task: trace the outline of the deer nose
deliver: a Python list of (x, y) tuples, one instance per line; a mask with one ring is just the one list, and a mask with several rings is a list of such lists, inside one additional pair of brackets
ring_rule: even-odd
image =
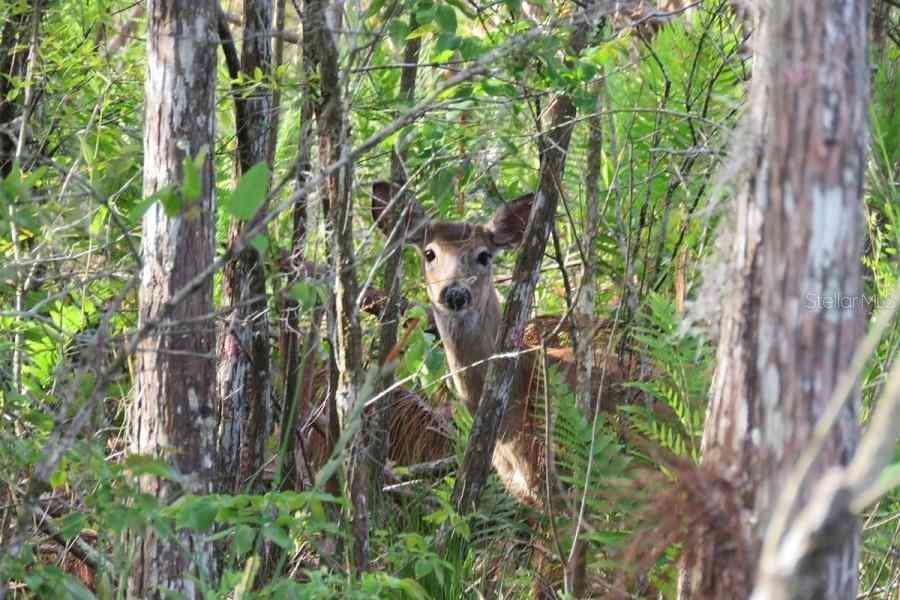
[(457, 286), (448, 286), (441, 291), (441, 299), (442, 303), (452, 310), (457, 311), (461, 310), (467, 306), (471, 301), (471, 294), (469, 290), (463, 287)]

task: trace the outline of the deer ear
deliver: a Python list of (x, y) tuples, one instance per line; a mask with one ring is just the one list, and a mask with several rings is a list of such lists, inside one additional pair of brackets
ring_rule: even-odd
[[(399, 186), (385, 181), (378, 181), (372, 185), (372, 204), (371, 208), (374, 221), (385, 236), (390, 236), (396, 223), (391, 221), (392, 213), (387, 210), (392, 201), (400, 191)], [(405, 211), (401, 218), (405, 218), (405, 243), (419, 245), (424, 239), (425, 230), (428, 224), (429, 220), (423, 207), (416, 201), (410, 198)]]
[(515, 199), (499, 207), (495, 212), (487, 227), (490, 232), (493, 244), (500, 248), (514, 247), (522, 242), (529, 222), (532, 206), (534, 199), (534, 194), (530, 193)]

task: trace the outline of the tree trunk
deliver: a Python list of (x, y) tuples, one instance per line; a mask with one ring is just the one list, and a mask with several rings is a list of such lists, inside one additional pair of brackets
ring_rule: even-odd
[[(239, 255), (227, 263), (223, 271), (222, 300), (224, 305), (231, 308), (225, 330), (218, 343), (218, 373), (217, 382), (220, 402), (219, 449), (221, 490), (238, 493), (259, 473), (271, 417), (271, 387), (268, 326), (268, 301), (263, 257), (255, 247), (248, 245)], [(236, 173), (238, 178), (256, 164), (268, 161), (270, 140), (269, 121), (271, 94), (264, 80), (246, 97), (239, 97), (243, 90), (235, 90), (237, 145)], [(267, 78), (271, 70), (271, 36), (272, 0), (244, 0), (243, 41), (240, 63), (242, 73), (251, 80), (258, 69)], [(232, 220), (228, 239), (233, 240), (242, 236), (246, 226), (237, 220)], [(257, 214), (247, 225), (252, 228), (268, 207), (265, 202)], [(222, 22), (219, 26), (227, 28), (227, 23)]]
[[(352, 558), (354, 569), (361, 571), (368, 568), (368, 462), (365, 430), (366, 420), (362, 418), (359, 395), (361, 380), (361, 332), (357, 303), (358, 292), (353, 245), (353, 209), (351, 188), (352, 172), (349, 164), (337, 170), (326, 178), (323, 201), (332, 240), (330, 245), (334, 278), (334, 308), (331, 330), (337, 376), (335, 401), (343, 430), (356, 428), (349, 445), (347, 461), (347, 485), (351, 502)], [(345, 152), (349, 152), (349, 126), (345, 117), (338, 61), (337, 40), (325, 12), (330, 8), (325, 0), (315, 0), (307, 3), (306, 18), (310, 25), (310, 32), (316, 39), (319, 73), (319, 101), (316, 107), (316, 117), (319, 137), (319, 159), (322, 170), (340, 160)], [(354, 422), (354, 417), (359, 418), (359, 423)]]
[[(305, 378), (309, 375), (300, 367), (306, 365), (310, 376), (315, 362), (314, 357), (316, 349), (313, 345), (318, 343), (319, 318), (315, 318), (313, 309), (309, 328), (304, 335), (300, 328), (301, 307), (299, 302), (287, 298), (284, 307), (283, 350), (284, 364), (284, 397), (281, 424), (281, 485), (286, 489), (299, 488), (301, 482), (294, 458), (295, 452), (295, 427), (308, 413), (310, 407), (305, 390), (311, 389)], [(298, 195), (292, 208), (292, 228), (290, 256), (285, 266), (293, 282), (306, 276), (303, 265), (308, 223), (308, 195), (302, 192), (312, 173), (312, 148), (314, 141), (313, 121), (314, 109), (310, 84), (316, 65), (307, 48), (311, 43), (310, 36), (305, 34), (301, 61), (303, 77), (302, 90), (304, 97), (300, 112), (300, 125), (298, 138), (296, 188)], [(307, 345), (301, 350), (301, 339), (307, 340)]]
[[(727, 522), (742, 522), (742, 531), (707, 535), (687, 551), (687, 567), (682, 578), (681, 598), (748, 597), (757, 565), (760, 540), (770, 522), (774, 504), (836, 386), (840, 373), (847, 368), (864, 327), (860, 264), (863, 218), (861, 204), (867, 137), (868, 68), (866, 40), (867, 3), (811, 3), (800, 0), (766, 2), (757, 41), (746, 145), (736, 151), (752, 160), (741, 169), (750, 175), (738, 188), (732, 237), (721, 238), (731, 249), (728, 268), (732, 285), (724, 302), (718, 356), (703, 440), (703, 461), (728, 483), (742, 512)], [(822, 550), (817, 574), (794, 591), (794, 598), (852, 599), (857, 588), (858, 526), (851, 521), (848, 534)], [(797, 504), (808, 498), (808, 486), (831, 465), (847, 465), (857, 444), (857, 397), (841, 414)]]
[[(380, 392), (394, 385), (393, 365), (386, 364), (397, 342), (401, 310), (400, 291), (402, 275), (402, 242), (390, 238), (385, 245), (390, 254), (385, 261), (383, 287), (388, 293), (380, 318), (379, 339), (379, 365), (385, 370), (378, 386)], [(372, 466), (370, 492), (372, 500), (372, 511), (376, 518), (381, 518), (382, 491), (384, 480), (384, 468), (388, 457), (391, 414), (391, 395), (386, 393), (376, 407), (369, 431), (369, 446), (372, 458)], [(399, 98), (404, 107), (412, 106), (414, 101), (421, 37), (415, 37), (406, 41), (400, 83)], [(402, 150), (392, 153), (391, 180), (401, 190), (406, 183), (407, 179)], [(395, 202), (388, 222), (395, 222), (407, 205), (408, 193), (404, 193)], [(419, 25), (411, 15), (409, 29), (413, 32)]]
[[(549, 234), (554, 222), (569, 143), (571, 138), (576, 110), (572, 99), (566, 95), (559, 95), (550, 110), (551, 125), (541, 139), (540, 186), (535, 199), (527, 232), (518, 256), (513, 275), (513, 283), (506, 302), (497, 344), (498, 353), (510, 353), (522, 348), (524, 328), (531, 313), (534, 292), (540, 273), (540, 267)], [(491, 361), (481, 399), (477, 409), (461, 467), (453, 491), (453, 500), (457, 511), (463, 515), (476, 511), (490, 468), (497, 435), (506, 412), (513, 380), (518, 364), (518, 356)], [(570, 43), (571, 52), (576, 56), (585, 45), (588, 28), (586, 23), (579, 23)]]
[[(600, 206), (599, 183), (602, 155), (602, 116), (604, 87), (599, 84), (596, 88), (597, 100), (595, 113), (588, 118), (588, 132), (587, 167), (585, 177), (585, 203), (584, 226), (580, 248), (582, 265), (577, 299), (573, 311), (579, 331), (586, 333), (592, 330), (597, 291), (597, 247), (600, 218)], [(590, 335), (581, 335), (577, 337), (576, 359), (577, 372), (576, 389), (576, 400), (583, 413), (589, 418), (593, 413), (598, 400), (592, 396), (592, 375), (594, 364), (594, 341)]]
[[(173, 295), (209, 266), (214, 257), (214, 192), (211, 150), (215, 138), (216, 14), (212, 0), (186, 3), (172, 0), (151, 0), (148, 4), (148, 69), (145, 87), (144, 196), (168, 190), (182, 201), (176, 215), (167, 215), (160, 201), (152, 205), (143, 218), (143, 265), (139, 295), (139, 326), (159, 321), (159, 326), (141, 342), (137, 356), (137, 393), (131, 418), (130, 452), (152, 456), (171, 464), (185, 477), (180, 484), (152, 475), (141, 476), (140, 488), (164, 504), (179, 494), (205, 494), (211, 491), (215, 470), (215, 384), (212, 285), (211, 277), (177, 305), (168, 304)], [(193, 599), (201, 596), (191, 577), (210, 578), (211, 551), (203, 533), (181, 530), (171, 539), (161, 539), (149, 531), (139, 543), (129, 583), (129, 597), (160, 598), (164, 588)], [(184, 164), (190, 160), (196, 163), (200, 181), (199, 190), (180, 189), (184, 178)]]
[[(24, 77), (29, 47), (28, 40), (31, 33), (27, 25), (32, 14), (30, 11), (20, 11), (11, 16), (2, 13), (3, 25), (0, 35), (0, 91), (0, 178), (6, 178), (11, 172), (15, 155), (19, 128), (15, 126), (15, 119), (20, 116), (22, 108), (18, 99), (24, 95), (20, 94), (10, 101), (15, 81)], [(8, 6), (3, 12), (11, 10)]]

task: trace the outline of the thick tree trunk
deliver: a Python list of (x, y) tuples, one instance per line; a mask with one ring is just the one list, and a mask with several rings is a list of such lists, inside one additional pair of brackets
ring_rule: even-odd
[[(207, 0), (188, 3), (171, 0), (151, 0), (148, 4), (148, 68), (145, 88), (144, 193), (148, 196), (170, 187), (183, 202), (177, 216), (167, 215), (160, 201), (151, 206), (143, 218), (143, 265), (139, 298), (139, 325), (160, 321), (160, 325), (141, 342), (137, 356), (137, 393), (131, 418), (130, 452), (153, 456), (172, 464), (184, 477), (181, 486), (165, 478), (145, 474), (140, 481), (141, 489), (164, 503), (182, 493), (205, 494), (211, 492), (215, 467), (214, 331), (211, 277), (178, 305), (169, 305), (171, 297), (211, 264), (214, 257), (214, 192), (211, 150), (214, 139), (216, 45), (214, 1)], [(163, 587), (191, 599), (201, 597), (192, 577), (209, 578), (211, 552), (202, 532), (179, 531), (174, 539), (161, 539), (149, 531), (139, 543), (129, 584), (129, 597), (161, 598)], [(183, 165), (187, 159), (198, 161), (201, 186), (197, 195), (180, 191), (184, 178)]]
[[(690, 550), (682, 585), (681, 598), (748, 597), (754, 576), (761, 536), (766, 532), (775, 502), (798, 456), (807, 445), (816, 422), (864, 331), (860, 260), (863, 219), (861, 204), (867, 137), (868, 66), (866, 41), (867, 3), (776, 1), (766, 3), (757, 40), (748, 129), (748, 146), (737, 150), (751, 157), (748, 179), (740, 186), (736, 200), (729, 269), (731, 275), (722, 320), (717, 363), (703, 439), (703, 459), (729, 483), (744, 514), (734, 517), (744, 528), (716, 541), (712, 533)], [(795, 598), (854, 599), (857, 585), (858, 536), (853, 532), (824, 550), (817, 575), (795, 591)], [(840, 415), (807, 486), (830, 465), (846, 465), (858, 441), (856, 399)], [(809, 495), (805, 487), (799, 504)]]
[[(265, 443), (271, 420), (271, 382), (268, 331), (268, 303), (264, 261), (259, 251), (249, 244), (239, 255), (227, 263), (223, 272), (222, 303), (231, 308), (226, 327), (219, 340), (217, 384), (220, 402), (219, 449), (221, 490), (238, 492), (252, 480), (261, 468)], [(239, 178), (255, 164), (268, 161), (270, 140), (269, 121), (271, 95), (265, 82), (260, 82), (246, 98), (235, 96), (237, 143), (236, 173)], [(271, 38), (272, 0), (244, 0), (243, 41), (240, 63), (242, 73), (251, 79), (257, 70), (267, 77), (271, 69)], [(244, 224), (234, 219), (230, 227), (229, 238), (233, 240), (243, 235)], [(247, 225), (252, 228), (267, 208), (264, 203), (262, 209)], [(219, 27), (228, 27), (223, 21)]]

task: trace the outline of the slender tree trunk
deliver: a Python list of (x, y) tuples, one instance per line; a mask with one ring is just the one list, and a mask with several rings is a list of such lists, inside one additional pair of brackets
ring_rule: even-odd
[[(596, 248), (599, 229), (600, 209), (599, 181), (602, 156), (602, 126), (603, 86), (597, 86), (596, 113), (588, 118), (588, 136), (587, 165), (585, 177), (585, 202), (584, 227), (581, 248), (582, 267), (578, 294), (573, 312), (579, 331), (585, 333), (592, 330), (597, 291), (596, 276)], [(592, 375), (594, 364), (594, 341), (590, 335), (580, 335), (577, 340), (576, 357), (577, 376), (576, 391), (576, 400), (583, 413), (588, 416), (593, 414), (597, 399), (592, 397)]]
[[(145, 87), (144, 190), (146, 197), (169, 188), (182, 202), (177, 215), (167, 215), (160, 201), (152, 205), (143, 218), (143, 265), (139, 295), (139, 325), (160, 321), (160, 325), (141, 342), (137, 356), (137, 392), (130, 424), (130, 452), (153, 456), (170, 463), (183, 475), (180, 485), (168, 479), (146, 474), (140, 481), (141, 489), (164, 503), (183, 493), (204, 494), (211, 492), (215, 470), (215, 387), (213, 310), (211, 277), (177, 306), (168, 304), (173, 295), (209, 266), (214, 257), (214, 190), (211, 158), (215, 124), (216, 14), (213, 1), (178, 2), (174, 0), (150, 0), (148, 7), (148, 69)], [(183, 530), (174, 534), (174, 539), (162, 539), (149, 531), (139, 544), (129, 583), (129, 597), (160, 598), (164, 588), (193, 599), (201, 596), (192, 577), (210, 578), (211, 549), (202, 533)], [(187, 160), (197, 163), (201, 185), (197, 195), (181, 190)]]
[[(386, 365), (397, 341), (399, 322), (401, 314), (402, 245), (399, 240), (389, 239), (386, 246), (390, 254), (385, 261), (383, 287), (388, 293), (380, 316), (379, 343), (379, 364), (384, 369), (378, 391), (384, 391), (394, 384), (393, 365)], [(372, 466), (370, 492), (372, 500), (372, 512), (379, 519), (382, 514), (382, 491), (384, 480), (384, 469), (388, 457), (391, 414), (391, 394), (385, 394), (377, 406), (371, 422), (369, 446), (372, 458)], [(406, 41), (400, 83), (399, 98), (404, 107), (413, 106), (421, 38), (416, 37)], [(391, 179), (397, 189), (402, 189), (407, 180), (403, 153), (396, 151), (392, 154)], [(403, 212), (408, 203), (408, 194), (404, 192), (394, 205), (388, 222), (394, 222)], [(416, 17), (410, 16), (410, 32), (417, 28)]]
[[(352, 558), (354, 569), (361, 571), (368, 568), (368, 459), (366, 445), (366, 419), (362, 418), (360, 407), (361, 363), (361, 333), (357, 303), (358, 291), (353, 244), (352, 168), (347, 165), (326, 178), (324, 200), (332, 240), (330, 245), (335, 287), (335, 300), (331, 331), (337, 375), (335, 401), (342, 429), (356, 428), (350, 442), (347, 460), (347, 485), (351, 502)], [(316, 107), (316, 117), (319, 137), (319, 158), (322, 169), (340, 160), (349, 149), (349, 125), (345, 118), (338, 61), (337, 39), (327, 17), (328, 3), (324, 0), (315, 0), (307, 3), (307, 19), (318, 50), (319, 84), (319, 101)], [(353, 417), (359, 417), (358, 424)]]
[[(40, 27), (44, 12), (42, 0), (31, 0), (31, 11), (23, 11), (5, 22), (0, 40), (0, 92), (0, 178), (5, 180), (12, 172), (16, 163), (23, 169), (23, 154), (34, 95), (34, 77), (40, 40)], [(7, 214), (2, 217), (8, 219), (13, 258), (17, 266), (22, 260), (24, 250), (33, 244), (33, 239), (20, 240), (17, 213), (17, 199), (8, 203)], [(22, 394), (23, 338), (19, 325), (22, 319), (18, 316), (14, 320), (13, 361), (13, 387), (17, 393)], [(16, 268), (15, 285), (15, 309), (19, 314), (23, 311), (26, 290), (30, 276)], [(24, 75), (25, 81), (22, 105), (6, 96), (13, 90), (12, 82), (15, 78)]]
[[(312, 312), (309, 328), (304, 335), (300, 329), (300, 304), (289, 298), (285, 304), (284, 358), (285, 362), (284, 406), (281, 423), (282, 451), (280, 472), (283, 486), (288, 489), (299, 488), (301, 481), (297, 466), (295, 443), (295, 427), (308, 413), (310, 406), (307, 391), (311, 389), (309, 380), (315, 363), (315, 345), (319, 343), (318, 329), (321, 325), (315, 308)], [(312, 173), (312, 149), (314, 142), (314, 108), (312, 82), (317, 66), (317, 55), (313, 48), (314, 36), (304, 27), (301, 62), (303, 100), (300, 112), (300, 125), (298, 138), (296, 188), (302, 191)], [(308, 195), (302, 194), (296, 200), (292, 209), (292, 230), (290, 255), (287, 267), (295, 280), (304, 276), (303, 262), (308, 225)], [(306, 340), (306, 345), (301, 349), (301, 338)], [(300, 462), (305, 463), (301, 448)]]
[[(271, 420), (271, 390), (268, 313), (264, 258), (255, 247), (248, 245), (239, 255), (227, 263), (223, 271), (222, 304), (231, 308), (226, 327), (219, 340), (217, 385), (221, 404), (219, 429), (221, 489), (237, 493), (257, 476), (261, 467), (265, 443)], [(264, 80), (246, 97), (235, 96), (237, 143), (236, 173), (238, 178), (256, 164), (268, 161), (270, 144), (269, 120), (272, 94)], [(268, 78), (271, 69), (272, 0), (244, 0), (244, 25), (240, 64), (241, 72), (251, 80), (258, 71)], [(234, 240), (243, 234), (245, 224), (233, 219), (229, 231), (229, 239)], [(267, 209), (264, 205), (248, 226), (252, 228)]]
[[(274, 29), (276, 33), (273, 37), (274, 43), (271, 64), (273, 74), (278, 72), (278, 68), (284, 63), (284, 48), (285, 40), (283, 35), (286, 21), (286, 13), (285, 0), (275, 0), (274, 8)], [(281, 91), (277, 81), (272, 93), (271, 102), (268, 159), (270, 165), (274, 163), (278, 142), (281, 119)]]
[[(524, 329), (531, 312), (534, 293), (547, 240), (554, 223), (561, 182), (576, 112), (575, 105), (568, 95), (559, 95), (550, 109), (551, 123), (541, 142), (540, 186), (535, 199), (527, 232), (518, 256), (513, 275), (513, 283), (506, 302), (497, 345), (498, 353), (510, 353), (521, 348)], [(506, 412), (513, 380), (518, 366), (518, 358), (514, 357), (491, 361), (481, 399), (478, 406), (463, 460), (453, 491), (453, 500), (457, 511), (465, 515), (477, 510), (489, 470), (500, 425)], [(589, 28), (586, 23), (579, 23), (572, 35), (570, 46), (572, 53), (577, 55), (583, 48)]]
[[(728, 482), (743, 513), (732, 520), (742, 524), (742, 530), (704, 536), (689, 553), (682, 580), (681, 598), (748, 597), (754, 576), (761, 537), (768, 527), (773, 507), (798, 456), (807, 445), (813, 429), (864, 331), (860, 264), (863, 217), (861, 204), (867, 137), (868, 68), (866, 36), (867, 2), (810, 3), (800, 0), (765, 2), (757, 41), (746, 145), (737, 150), (752, 161), (735, 200), (732, 238), (727, 238), (732, 288), (726, 294), (717, 362), (703, 439), (703, 461)], [(818, 552), (819, 568), (794, 591), (793, 598), (853, 599), (857, 589), (858, 526), (847, 522), (848, 533)], [(857, 443), (857, 397), (842, 412), (806, 486), (811, 485), (830, 465), (846, 465)], [(799, 502), (809, 498), (807, 486)]]
[[(587, 169), (585, 175), (585, 205), (584, 226), (580, 249), (581, 253), (582, 267), (578, 293), (573, 310), (576, 329), (583, 334), (576, 337), (576, 382), (575, 399), (586, 419), (596, 419), (599, 406), (599, 398), (594, 397), (592, 383), (594, 366), (594, 336), (587, 333), (593, 331), (595, 305), (597, 292), (596, 273), (597, 238), (599, 233), (600, 211), (599, 180), (602, 156), (602, 114), (604, 85), (596, 86), (596, 112), (588, 118), (588, 134)], [(566, 588), (576, 597), (582, 596), (584, 592), (586, 569), (586, 545), (582, 537), (582, 521), (576, 520), (573, 526), (573, 540), (566, 564)]]
[(0, 15), (3, 19), (2, 31), (0, 31), (0, 178), (5, 178), (10, 174), (15, 156), (19, 128), (15, 126), (15, 119), (21, 115), (22, 106), (18, 100), (24, 96), (20, 94), (11, 99), (10, 93), (13, 89), (14, 82), (24, 77), (29, 45), (30, 30), (27, 25), (32, 15), (31, 11), (20, 11), (11, 16), (4, 14), (12, 8), (6, 7)]

